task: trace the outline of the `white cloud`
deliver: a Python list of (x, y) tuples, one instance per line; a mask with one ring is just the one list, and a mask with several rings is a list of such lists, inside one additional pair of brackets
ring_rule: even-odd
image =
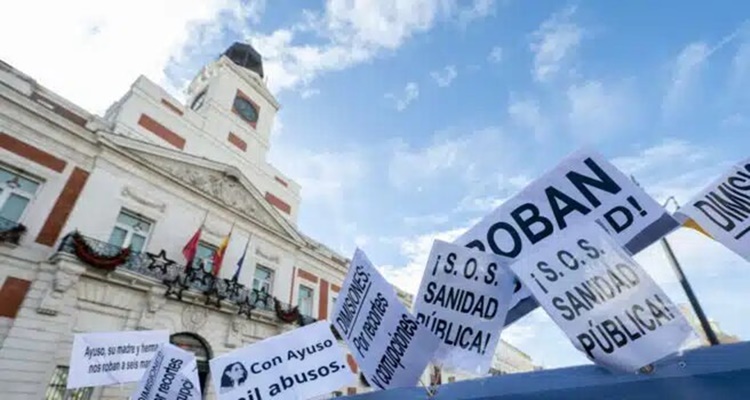
[(408, 260), (405, 266), (398, 266), (388, 265), (377, 267), (390, 283), (413, 295), (417, 293), (426, 264), (429, 253), (435, 239), (451, 242), (460, 236), (469, 227), (453, 229), (425, 234), (400, 240), (400, 253)]
[(561, 71), (566, 61), (579, 45), (583, 35), (584, 30), (570, 20), (575, 11), (575, 7), (569, 7), (559, 12), (554, 14), (541, 25), (532, 35), (531, 49), (534, 54), (534, 65), (532, 74), (537, 81), (544, 82), (550, 80)]
[(679, 53), (674, 62), (671, 69), (671, 79), (662, 104), (663, 111), (668, 114), (675, 112), (684, 102), (689, 89), (701, 70), (703, 63), (707, 58), (709, 54), (709, 46), (703, 42), (696, 42), (688, 45)]
[(705, 146), (699, 146), (683, 140), (667, 138), (660, 142), (639, 151), (634, 155), (624, 156), (613, 159), (612, 163), (625, 173), (634, 175), (647, 192), (659, 201), (663, 201), (673, 195), (681, 203), (689, 200), (691, 196), (714, 179), (722, 171), (729, 166), (732, 162), (721, 157), (715, 150)]
[(473, 0), (473, 2), (470, 6), (460, 9), (458, 13), (458, 21), (461, 25), (465, 26), (474, 21), (485, 17), (494, 13), (496, 0)]
[(319, 94), (320, 94), (320, 90), (316, 88), (313, 88), (307, 87), (303, 89), (302, 89), (300, 93), (300, 97), (303, 99), (307, 99), (315, 96)]
[[(269, 85), (274, 92), (294, 88), (308, 83), (323, 73), (345, 69), (397, 49), (406, 41), (415, 35), (429, 31), (438, 21), (448, 18), (456, 18), (467, 21), (489, 15), (493, 1), (476, 0), (468, 6), (457, 0), (415, 0), (406, 2), (398, 0), (367, 1), (363, 0), (327, 0), (321, 12), (307, 12), (305, 21), (290, 28), (278, 30), (269, 34), (255, 34), (250, 37), (250, 42), (264, 55), (264, 67), (267, 73)], [(315, 31), (316, 42), (305, 41), (304, 37), (309, 35), (298, 35)]]
[[(136, 0), (125, 2), (106, 2), (90, 0), (73, 0), (62, 2), (46, 2), (41, 11), (39, 1), (19, 2), (0, 14), (0, 58), (33, 77), (41, 84), (94, 112), (102, 112), (127, 91), (131, 83), (142, 73), (158, 83), (166, 84), (164, 69), (170, 59), (183, 60), (182, 49), (196, 37), (192, 34), (198, 29), (213, 27), (203, 31), (205, 40), (232, 26), (257, 21), (263, 9), (264, 1), (214, 0), (168, 0), (156, 2), (144, 0)], [(216, 49), (217, 54), (224, 49)]]
[(275, 147), (271, 153), (271, 161), (303, 187), (301, 193), (304, 204), (334, 209), (339, 207), (344, 203), (344, 191), (357, 184), (366, 172), (367, 167), (361, 154), (356, 151), (343, 151), (339, 152), (321, 151), (314, 151), (281, 145)]
[(385, 95), (385, 98), (393, 101), (395, 106), (396, 110), (401, 111), (405, 110), (409, 105), (419, 97), (419, 89), (418, 85), (414, 82), (408, 82), (404, 88), (402, 94), (397, 94), (389, 93)]
[(542, 140), (549, 129), (549, 123), (546, 117), (542, 115), (539, 104), (536, 100), (528, 98), (519, 98), (515, 96), (511, 96), (507, 111), (510, 118), (510, 122), (522, 130), (529, 131), (538, 140)]
[(456, 68), (453, 64), (445, 67), (441, 70), (431, 72), (430, 75), (435, 81), (439, 87), (446, 87), (450, 86), (453, 80), (457, 77), (458, 73)]
[(492, 62), (493, 63), (500, 63), (503, 59), (503, 51), (502, 47), (498, 46), (494, 46), (496, 47), (493, 47), (488, 55), (488, 61)]
[(570, 108), (568, 119), (572, 133), (576, 137), (591, 141), (601, 140), (626, 129), (632, 123), (635, 116), (635, 104), (627, 87), (623, 85), (612, 85), (606, 86), (600, 81), (591, 80), (580, 84), (571, 85), (566, 92)]

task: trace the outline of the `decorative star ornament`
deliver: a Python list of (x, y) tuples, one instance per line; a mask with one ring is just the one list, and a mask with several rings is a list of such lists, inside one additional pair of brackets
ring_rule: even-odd
[(251, 319), (251, 314), (255, 307), (254, 302), (251, 301), (251, 297), (249, 291), (243, 301), (239, 302), (238, 305), (239, 306), (238, 315), (245, 315), (249, 319)]
[(221, 307), (221, 301), (226, 298), (226, 290), (221, 290), (220, 285), (221, 280), (215, 279), (210, 285), (208, 290), (205, 291), (204, 294), (206, 296), (205, 301), (205, 305), (209, 305), (213, 304), (220, 309)]
[(149, 259), (149, 263), (147, 267), (150, 270), (158, 269), (162, 274), (166, 275), (170, 266), (174, 265), (175, 261), (171, 260), (166, 257), (166, 252), (163, 248), (158, 254), (158, 255), (148, 252), (146, 254)]
[(167, 291), (165, 293), (165, 297), (169, 298), (172, 297), (181, 301), (183, 291), (189, 287), (185, 283), (185, 279), (181, 279), (180, 274), (176, 274), (173, 279), (164, 279), (163, 282), (167, 287)]

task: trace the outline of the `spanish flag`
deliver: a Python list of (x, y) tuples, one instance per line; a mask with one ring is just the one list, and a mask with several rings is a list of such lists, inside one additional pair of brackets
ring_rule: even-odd
[(233, 230), (234, 224), (233, 224), (228, 235), (224, 238), (215, 252), (213, 258), (213, 268), (212, 272), (214, 276), (218, 276), (225, 253), (231, 238), (231, 235)]

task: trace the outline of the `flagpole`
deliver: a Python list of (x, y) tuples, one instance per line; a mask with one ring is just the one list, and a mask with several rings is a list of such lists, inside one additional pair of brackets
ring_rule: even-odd
[[(671, 246), (665, 237), (661, 237), (661, 242), (671, 266), (681, 285), (690, 303), (711, 346), (719, 345), (720, 343), (704, 312), (702, 307), (699, 302), (673, 251)], [(670, 200), (675, 203), (677, 211), (681, 207), (673, 195), (664, 202), (663, 207), (666, 207)]]
[(241, 263), (238, 263), (237, 269), (232, 279), (234, 282), (238, 281), (240, 271), (244, 263), (244, 258), (246, 254), (249, 247), (250, 242), (252, 238), (252, 232), (250, 232), (247, 240), (245, 249), (244, 250), (243, 255), (241, 259)]

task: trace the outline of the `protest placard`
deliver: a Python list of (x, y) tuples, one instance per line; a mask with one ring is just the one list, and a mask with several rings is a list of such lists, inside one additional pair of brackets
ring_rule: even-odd
[(345, 351), (338, 344), (332, 332), (328, 321), (322, 321), (273, 337), (210, 360), (211, 377), (219, 400), (303, 400), (331, 392), (352, 383), (356, 378), (347, 365)]
[(679, 310), (645, 271), (614, 240), (603, 228), (595, 223), (587, 223), (553, 239), (536, 251), (511, 265), (512, 269), (558, 326), (563, 330), (576, 347), (594, 362), (612, 368), (631, 372), (680, 350), (683, 344), (693, 333), (692, 328)]
[(433, 359), (434, 363), (443, 367), (462, 370), (479, 375), (486, 374), (491, 366), (494, 351), (498, 343), (512, 294), (514, 275), (506, 268), (499, 268), (503, 260), (493, 253), (481, 252), (465, 247), (436, 240), (433, 245), (416, 299), (414, 311), (418, 322), (427, 328), (440, 339), (441, 343)]
[(158, 331), (130, 331), (75, 334), (71, 355), (67, 387), (69, 389), (84, 387), (91, 387), (139, 381), (161, 344), (169, 342), (169, 333), (165, 330)]
[(418, 323), (398, 297), (394, 289), (373, 266), (362, 250), (356, 249), (350, 265), (349, 271), (341, 289), (331, 318), (334, 326), (349, 346), (357, 363), (370, 384), (381, 389), (415, 385), (432, 357), (439, 344), (439, 340), (425, 328)]
[(678, 219), (692, 218), (703, 229), (715, 239), (750, 262), (750, 158), (730, 168), (731, 170), (709, 185), (675, 213)]
[[(631, 180), (597, 153), (587, 150), (580, 150), (562, 161), (557, 167), (529, 185), (519, 194), (508, 200), (457, 239), (455, 243), (483, 251), (492, 252), (506, 258), (506, 265), (529, 254), (550, 239), (582, 223), (599, 220), (608, 226), (616, 242), (628, 249), (631, 254), (635, 254), (680, 225), (665, 210)], [(511, 323), (535, 308), (536, 304), (522, 285), (516, 285), (506, 324)]]
[(164, 343), (156, 353), (150, 363), (147, 371), (143, 374), (138, 387), (131, 396), (130, 400), (198, 400), (202, 399), (199, 382), (197, 378), (197, 365), (194, 354), (169, 343)]

